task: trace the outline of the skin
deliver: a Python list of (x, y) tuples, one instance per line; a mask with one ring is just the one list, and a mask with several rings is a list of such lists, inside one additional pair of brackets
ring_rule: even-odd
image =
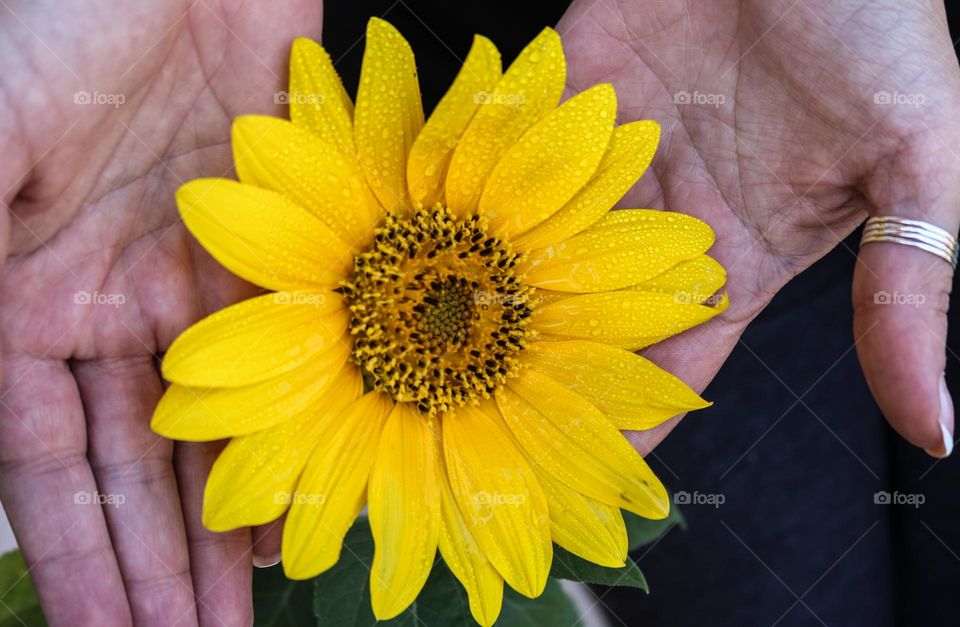
[[(569, 56), (571, 92), (598, 81), (612, 81), (620, 98), (620, 123), (636, 119), (657, 119), (665, 131), (653, 165), (621, 205), (672, 209), (696, 215), (713, 226), (718, 240), (711, 253), (728, 269), (731, 306), (719, 319), (651, 348), (647, 355), (698, 389), (703, 389), (725, 360), (745, 328), (784, 284), (838, 245), (869, 215), (892, 215), (926, 220), (956, 234), (960, 215), (960, 160), (955, 149), (960, 130), (955, 112), (960, 104), (960, 75), (941, 2), (764, 0), (691, 3), (622, 0), (617, 3), (576, 1), (558, 25)], [(859, 254), (853, 283), (854, 341), (869, 387), (891, 425), (909, 441), (936, 456), (946, 452), (939, 419), (953, 432), (953, 407), (948, 394), (941, 405), (940, 382), (945, 366), (946, 313), (952, 276), (950, 264), (926, 252), (894, 243), (867, 244)], [(649, 452), (678, 423), (676, 419), (659, 428), (630, 436), (641, 452)], [(913, 295), (920, 306), (875, 303), (875, 293)], [(700, 104), (676, 104), (675, 93), (700, 94)], [(899, 104), (883, 104), (881, 92), (900, 94)]]
[[(251, 623), (250, 554), (275, 560), (280, 527), (212, 535), (199, 522), (203, 482), (219, 446), (168, 443), (149, 432), (149, 416), (163, 388), (155, 360), (181, 331), (201, 317), (256, 292), (218, 266), (187, 234), (177, 216), (172, 194), (183, 181), (202, 176), (231, 176), (229, 123), (239, 113), (285, 114), (272, 98), (283, 86), (290, 40), (303, 35), (319, 39), (322, 16), (320, 2), (285, 3), (281, 12), (266, 1), (194, 3), (114, 1), (110, 7), (68, 0), (6, 7), (0, 29), (1, 142), (6, 163), (0, 174), (0, 261), (6, 260), (0, 287), (0, 495), (52, 625), (234, 625)], [(960, 75), (938, 3), (777, 0), (698, 3), (577, 0), (558, 26), (569, 56), (569, 93), (597, 82), (613, 82), (620, 98), (620, 121), (658, 119), (665, 131), (655, 164), (622, 204), (692, 212), (717, 231), (716, 257), (729, 269), (730, 309), (713, 322), (652, 348), (648, 355), (701, 390), (710, 381), (747, 325), (786, 282), (840, 243), (869, 213), (924, 218), (956, 233), (960, 195), (958, 125), (949, 119), (960, 103)], [(895, 428), (916, 445), (941, 454), (939, 379), (944, 367), (945, 314), (951, 274), (948, 264), (922, 251), (876, 243), (861, 252), (853, 288), (858, 353), (876, 399)], [(924, 295), (922, 307), (874, 305), (879, 290)], [(875, 104), (877, 91), (925, 95), (923, 106)], [(721, 106), (674, 103), (678, 91), (725, 96)], [(76, 492), (124, 496), (122, 507), (75, 503)], [(633, 438), (640, 451), (650, 451), (677, 420)], [(123, 104), (77, 104), (75, 93), (123, 94)], [(75, 302), (80, 292), (101, 294), (99, 305)], [(952, 432), (952, 405), (944, 411)]]
[[(290, 41), (300, 34), (320, 38), (322, 13), (317, 2), (286, 3), (282, 12), (266, 2), (189, 3), (120, 1), (104, 5), (61, 1), (45, 7), (35, 2), (6, 10), (0, 36), (0, 58), (4, 58), (0, 135), (7, 157), (0, 180), (4, 203), (2, 237), (8, 253), (0, 291), (4, 382), (0, 398), (0, 494), (51, 625), (239, 625), (251, 623), (251, 531), (212, 534), (199, 524), (203, 483), (219, 447), (166, 442), (149, 431), (149, 419), (163, 388), (155, 359), (183, 329), (204, 316), (257, 291), (219, 267), (187, 233), (178, 217), (172, 194), (181, 183), (199, 176), (231, 176), (229, 122), (240, 113), (286, 114), (272, 96), (284, 84)], [(75, 492), (123, 494), (122, 507), (74, 504)], [(124, 95), (123, 105), (74, 103), (75, 92)], [(78, 292), (124, 295), (122, 304), (75, 304)], [(275, 538), (259, 552), (269, 555), (278, 550)]]

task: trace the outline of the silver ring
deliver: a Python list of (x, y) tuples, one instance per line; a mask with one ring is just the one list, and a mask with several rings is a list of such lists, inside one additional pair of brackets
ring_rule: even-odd
[(915, 247), (935, 255), (949, 262), (955, 270), (960, 252), (957, 240), (954, 236), (942, 228), (924, 221), (891, 216), (877, 216), (870, 218), (866, 221), (861, 241), (861, 245), (874, 242), (891, 242)]

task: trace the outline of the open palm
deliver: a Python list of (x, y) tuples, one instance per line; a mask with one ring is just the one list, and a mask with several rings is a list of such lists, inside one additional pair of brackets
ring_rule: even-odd
[[(714, 255), (728, 268), (731, 307), (715, 321), (649, 349), (650, 356), (698, 388), (705, 387), (732, 349), (745, 326), (786, 282), (835, 247), (869, 215), (885, 214), (925, 219), (956, 234), (960, 210), (960, 159), (955, 152), (960, 138), (960, 75), (941, 4), (857, 0), (777, 0), (656, 3), (633, 0), (576, 1), (559, 24), (570, 63), (568, 87), (572, 91), (599, 81), (612, 81), (620, 99), (620, 123), (636, 119), (657, 119), (663, 127), (663, 140), (651, 169), (622, 204), (690, 212), (711, 224), (718, 234)], [(941, 375), (945, 366), (946, 307), (951, 281), (950, 265), (925, 252), (893, 244), (875, 244), (860, 252), (853, 293), (857, 347), (869, 385), (888, 419), (908, 440), (938, 455), (946, 452), (938, 419), (941, 414)], [(632, 437), (641, 450), (650, 450), (676, 422)], [(874, 295), (883, 292), (913, 297), (908, 306), (890, 305)], [(952, 403), (945, 397), (942, 419), (952, 434)]]
[[(199, 523), (202, 486), (216, 450), (205, 445), (172, 445), (149, 433), (149, 416), (163, 389), (154, 358), (195, 319), (253, 293), (252, 288), (224, 271), (190, 239), (177, 218), (172, 192), (185, 180), (230, 174), (229, 121), (240, 113), (281, 113), (273, 95), (282, 88), (289, 45), (295, 36), (320, 36), (320, 3), (223, 2), (141, 2), (30, 4), (5, 17), (0, 33), (2, 115), (0, 137), (8, 165), (1, 172), (0, 248), (8, 251), (0, 293), (3, 386), (0, 390), (0, 492), (52, 625), (246, 624), (250, 622), (250, 533), (210, 534)], [(718, 231), (716, 255), (729, 269), (732, 307), (716, 321), (651, 349), (652, 357), (700, 388), (712, 378), (746, 325), (786, 281), (832, 248), (871, 211), (923, 217), (956, 232), (960, 181), (952, 150), (960, 131), (948, 116), (960, 101), (960, 81), (942, 15), (935, 10), (883, 2), (817, 0), (689, 3), (576, 1), (559, 26), (569, 58), (570, 92), (604, 80), (616, 84), (622, 121), (656, 118), (664, 128), (660, 154), (624, 204), (695, 213)], [(942, 369), (949, 267), (922, 252), (879, 245), (863, 250), (855, 289), (864, 366), (883, 409), (903, 434), (922, 447), (940, 448), (938, 382)], [(929, 308), (885, 308), (872, 305), (875, 291), (923, 293)], [(648, 450), (665, 434), (662, 429), (636, 438)], [(892, 104), (874, 102), (877, 93), (889, 93)]]
[(163, 388), (154, 360), (179, 332), (202, 316), (251, 294), (251, 288), (221, 268), (188, 236), (176, 212), (173, 193), (181, 183), (196, 177), (230, 175), (229, 127), (239, 113), (280, 113), (274, 95), (283, 83), (290, 41), (300, 35), (320, 37), (321, 4), (312, 0), (274, 10), (269, 2), (88, 2), (29, 3), (9, 10), (0, 30), (4, 106), (0, 134), (6, 159), (0, 183), (6, 210), (0, 219), (1, 247), (10, 241), (0, 296), (4, 383), (0, 395), (0, 494), (52, 625), (236, 625), (250, 623), (250, 533), (211, 534), (200, 527), (201, 489), (216, 450), (200, 445), (173, 445), (150, 433), (149, 418)]

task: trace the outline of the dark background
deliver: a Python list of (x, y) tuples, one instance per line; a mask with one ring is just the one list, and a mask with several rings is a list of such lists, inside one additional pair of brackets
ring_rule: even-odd
[[(660, 542), (635, 555), (651, 583), (651, 596), (625, 589), (596, 590), (614, 625), (758, 627), (811, 625), (891, 627), (960, 624), (955, 594), (960, 584), (960, 459), (937, 462), (905, 443), (886, 425), (869, 395), (852, 348), (850, 291), (857, 234), (784, 289), (749, 329), (706, 395), (716, 405), (688, 417), (651, 457), (651, 464), (672, 490), (724, 495), (723, 506), (689, 505), (682, 509), (690, 525), (686, 531), (675, 527)], [(426, 111), (438, 101), (457, 72), (475, 31), (497, 43), (506, 65), (543, 26), (555, 24), (569, 3), (484, 2), (475, 4), (379, 1), (327, 2), (323, 39), (351, 93), (355, 93), (363, 49), (363, 34), (368, 16), (385, 16), (411, 41), (417, 56)], [(960, 398), (960, 365), (956, 356), (960, 317), (953, 315), (947, 371), (948, 386)], [(924, 495), (926, 501), (920, 508), (874, 504), (874, 494), (880, 490)], [(960, 7), (951, 16), (955, 38)]]

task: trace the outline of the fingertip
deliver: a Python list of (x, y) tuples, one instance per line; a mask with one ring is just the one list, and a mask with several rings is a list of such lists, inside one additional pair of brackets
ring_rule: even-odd
[[(910, 369), (904, 365), (921, 363), (915, 355), (907, 356), (889, 353), (876, 345), (884, 342), (864, 342), (865, 346), (858, 348), (868, 385), (882, 414), (897, 433), (911, 444), (936, 457), (946, 456), (946, 449), (941, 416), (944, 412), (938, 383), (918, 370)], [(949, 429), (952, 434), (952, 402), (949, 407), (950, 421)]]
[(940, 407), (939, 424), (941, 432), (941, 442), (937, 447), (925, 449), (928, 454), (937, 458), (945, 458), (950, 456), (953, 450), (954, 444), (954, 409), (952, 399), (945, 381), (945, 376), (941, 375), (939, 385), (939, 393)]
[[(946, 362), (945, 341), (947, 332), (946, 305), (949, 297), (951, 270), (950, 265), (924, 251), (882, 242), (861, 248), (853, 285), (854, 325), (857, 351), (868, 386), (883, 414), (898, 433), (912, 444), (934, 456), (943, 457), (952, 449), (953, 407), (942, 376)], [(943, 435), (949, 433), (949, 444)]]
[(253, 550), (253, 566), (260, 568), (273, 567), (281, 561), (281, 548), (282, 536), (286, 515), (285, 513), (282, 517), (270, 523), (252, 528)]
[(276, 552), (275, 554), (262, 556), (255, 553), (253, 556), (253, 565), (258, 568), (269, 568), (275, 566), (281, 562), (281, 552)]

